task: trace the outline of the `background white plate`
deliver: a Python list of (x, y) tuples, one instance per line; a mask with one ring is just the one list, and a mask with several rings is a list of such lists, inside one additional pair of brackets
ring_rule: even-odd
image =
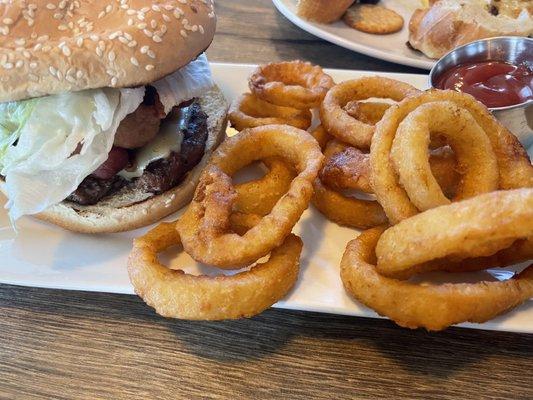
[(273, 0), (274, 4), (283, 15), (300, 28), (320, 38), (351, 50), (384, 60), (404, 65), (426, 69), (430, 70), (436, 61), (429, 58), (422, 54), (407, 47), (409, 21), (414, 10), (419, 7), (419, 0), (381, 0), (380, 4), (387, 6), (400, 14), (404, 19), (404, 25), (401, 31), (386, 35), (380, 35), (364, 33), (347, 26), (342, 20), (331, 24), (322, 24), (307, 21), (296, 15), (296, 8), (297, 0)]
[[(39, 287), (133, 294), (133, 289), (129, 282), (126, 269), (126, 262), (133, 238), (144, 233), (146, 229), (125, 233), (94, 236), (71, 233), (29, 217), (23, 218), (19, 223), (17, 237), (13, 233), (5, 210), (0, 209), (0, 282), (4, 283)], [(328, 221), (311, 207), (304, 215), (294, 231), (302, 237), (305, 244), (301, 262), (300, 278), (295, 288), (286, 299), (275, 306), (281, 308), (371, 317), (378, 317), (375, 313), (357, 303), (346, 295), (339, 276), (339, 263), (347, 242), (357, 236), (357, 231), (339, 226)], [(215, 64), (211, 65), (214, 78), (229, 100), (247, 90), (247, 78), (253, 67), (248, 65)], [(533, 302), (531, 300), (514, 311), (483, 325), (467, 324), (461, 325), (476, 328), (533, 333)], [(163, 259), (169, 259), (172, 266), (181, 266), (189, 272), (218, 273), (213, 268), (199, 267), (186, 255), (182, 254), (176, 257), (167, 254)], [(381, 74), (408, 82), (420, 88), (426, 87), (427, 77), (423, 75), (394, 74)], [(370, 74), (367, 72), (340, 70), (326, 70), (338, 81)], [(496, 279), (488, 273), (477, 273), (474, 278)], [(495, 270), (493, 276), (508, 277), (509, 271)], [(436, 274), (436, 279), (442, 278), (443, 274)]]

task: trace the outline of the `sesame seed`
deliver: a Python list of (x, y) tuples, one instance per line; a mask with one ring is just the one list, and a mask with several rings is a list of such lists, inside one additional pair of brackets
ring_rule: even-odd
[(22, 51), (24, 57), (28, 59), (31, 58), (31, 53), (29, 51), (25, 50), (23, 50), (23, 53)]
[(111, 12), (113, 7), (112, 6), (111, 4), (110, 4), (106, 6), (105, 11), (106, 13), (110, 13)]
[(137, 44), (138, 43), (134, 40), (133, 40), (128, 43), (128, 47), (130, 47), (131, 48), (136, 46)]
[(13, 68), (13, 64), (11, 63), (5, 63), (4, 65), (3, 63), (3, 68), (5, 69), (9, 69), (8, 70)]
[(154, 65), (149, 64), (145, 66), (145, 69), (148, 71), (150, 71), (154, 69), (155, 68)]
[(79, 37), (76, 42), (77, 46), (81, 48), (83, 45), (83, 40), (85, 40), (81, 37)]
[(152, 19), (150, 23), (151, 26), (154, 30), (157, 26), (157, 21), (153, 19)]
[(126, 11), (127, 15), (132, 15), (136, 14), (136, 11), (131, 9), (130, 9)]
[(56, 5), (52, 3), (48, 3), (46, 6), (47, 9), (52, 10), (56, 9)]
[(147, 26), (147, 24), (145, 23), (139, 23), (137, 26), (138, 29), (142, 29), (141, 30), (146, 28)]
[(102, 11), (98, 14), (97, 18), (99, 19), (103, 18), (106, 14), (105, 11)]
[(5, 25), (9, 25), (13, 24), (14, 20), (13, 22), (13, 19), (9, 18), (5, 18), (4, 17), (3, 22)]
[(131, 57), (130, 60), (131, 63), (136, 66), (139, 66), (139, 62), (138, 61), (135, 57)]
[(151, 37), (153, 36), (153, 32), (149, 31), (151, 30), (145, 29), (143, 31), (146, 36)]
[(203, 34), (204, 34), (204, 29), (202, 25), (199, 25), (198, 28), (200, 33)]
[(129, 26), (133, 26), (134, 24), (134, 22), (132, 18), (128, 19), (128, 24)]
[(128, 44), (129, 40), (128, 42), (128, 39), (122, 36), (118, 37), (118, 39), (121, 43), (126, 44)]
[(62, 49), (63, 54), (68, 57), (71, 55), (71, 51), (68, 46), (64, 46)]
[(53, 66), (49, 66), (49, 69), (48, 69), (50, 73), (52, 76), (56, 76), (57, 71)]
[(67, 30), (68, 28), (67, 26), (62, 24), (63, 25), (59, 25), (57, 28), (58, 30), (63, 31)]
[(38, 43), (34, 46), (33, 50), (35, 51), (39, 51), (43, 46), (42, 43)]
[(81, 79), (83, 76), (83, 71), (79, 70), (76, 73), (76, 77), (77, 79)]
[(115, 61), (116, 57), (116, 55), (114, 51), (110, 51), (108, 54), (108, 58), (111, 62)]
[(142, 13), (145, 13), (149, 11), (151, 9), (148, 7), (144, 7), (140, 9), (141, 14)]
[(186, 31), (182, 29), (181, 31), (180, 29), (180, 35), (185, 38), (186, 37), (188, 36)]
[(100, 47), (96, 47), (95, 51), (96, 51), (97, 56), (101, 58), (103, 55), (103, 51)]
[(31, 62), (29, 65), (31, 69), (33, 69), (37, 68), (38, 64), (35, 62)]
[(155, 53), (151, 50), (148, 50), (147, 53), (148, 57), (152, 58), (153, 59), (157, 58), (156, 57)]
[(152, 4), (152, 10), (156, 12), (160, 12), (160, 7), (158, 5), (154, 4), (153, 6)]
[(143, 54), (146, 54), (149, 50), (149, 46), (143, 46), (140, 48), (140, 52)]
[(163, 42), (162, 41), (161, 37), (157, 35), (153, 35), (152, 40), (157, 43)]
[(15, 40), (15, 44), (22, 46), (25, 45), (26, 41), (24, 38), (19, 38)]
[(15, 65), (16, 68), (19, 68), (23, 66), (24, 62), (23, 60), (18, 60)]
[(170, 16), (169, 18), (168, 15), (164, 14), (162, 14), (162, 15), (163, 19), (167, 22), (170, 22), (171, 20)]
[(111, 86), (116, 86), (118, 82), (118, 81), (117, 77), (113, 77), (111, 80)]

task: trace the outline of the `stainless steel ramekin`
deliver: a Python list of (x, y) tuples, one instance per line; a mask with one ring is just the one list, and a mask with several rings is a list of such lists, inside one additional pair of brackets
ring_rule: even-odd
[[(429, 80), (431, 87), (435, 87), (441, 75), (452, 67), (465, 63), (489, 61), (504, 61), (515, 65), (524, 63), (533, 69), (533, 39), (524, 37), (496, 37), (476, 41), (454, 49), (440, 59), (430, 71)], [(533, 99), (523, 103), (506, 107), (490, 108), (490, 110), (502, 124), (517, 136), (531, 156), (533, 156)]]

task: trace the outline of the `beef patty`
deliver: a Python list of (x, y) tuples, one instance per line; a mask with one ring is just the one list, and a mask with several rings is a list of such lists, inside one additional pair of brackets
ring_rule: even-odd
[[(198, 164), (203, 157), (208, 136), (207, 116), (202, 110), (198, 101), (194, 100), (193, 102), (181, 107), (182, 118), (176, 126), (176, 135), (180, 130), (183, 134), (183, 139), (179, 153), (175, 152), (170, 153), (168, 157), (151, 162), (140, 177), (129, 181), (118, 175), (102, 178), (100, 174), (92, 174), (83, 180), (77, 189), (69, 196), (66, 200), (82, 205), (94, 205), (104, 198), (127, 186), (142, 191), (155, 194), (159, 194), (173, 188), (183, 181), (186, 174)], [(111, 152), (107, 164), (116, 164), (116, 160), (110, 158), (115, 153), (121, 152)], [(179, 112), (181, 106), (177, 106), (170, 112)], [(130, 152), (131, 157), (134, 158), (134, 152)], [(106, 167), (104, 165), (98, 169)]]

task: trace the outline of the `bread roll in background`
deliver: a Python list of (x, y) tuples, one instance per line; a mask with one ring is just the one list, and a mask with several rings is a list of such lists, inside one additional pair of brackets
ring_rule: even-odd
[(323, 23), (330, 23), (339, 20), (346, 11), (354, 2), (354, 0), (299, 0), (298, 4), (297, 13), (299, 16), (307, 20)]
[(448, 52), (457, 47), (479, 39), (500, 36), (527, 36), (533, 34), (533, 17), (530, 13), (531, 2), (513, 0), (514, 7), (511, 7), (511, 1), (502, 0), (497, 2), (490, 3), (484, 0), (471, 0), (467, 2), (455, 0), (438, 0), (429, 8), (415, 10), (409, 24), (409, 42), (412, 47), (422, 52), (430, 58), (439, 58)]

